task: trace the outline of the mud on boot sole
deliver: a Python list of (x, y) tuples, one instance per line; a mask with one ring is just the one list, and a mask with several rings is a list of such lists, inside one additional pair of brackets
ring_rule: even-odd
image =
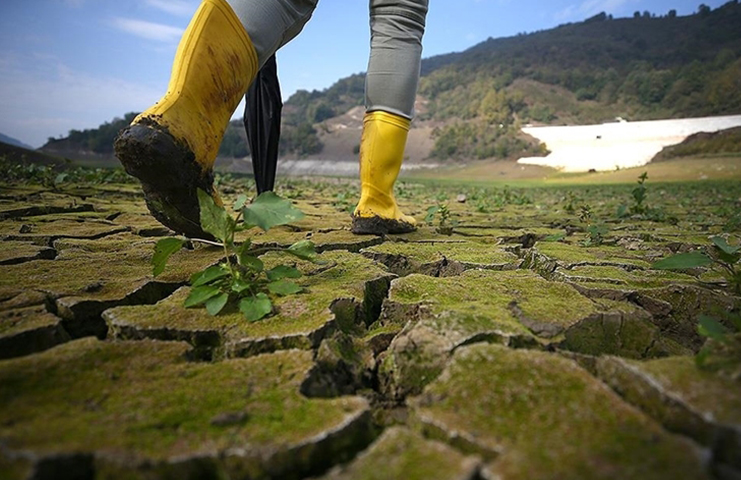
[(355, 234), (363, 234), (376, 235), (409, 233), (416, 230), (416, 226), (407, 222), (375, 216), (373, 217), (361, 217), (352, 215), (352, 223), (351, 232)]
[(213, 194), (213, 171), (205, 172), (196, 161), (193, 153), (186, 145), (178, 141), (164, 128), (153, 122), (144, 122), (126, 128), (120, 132), (114, 143), (115, 153), (123, 165), (127, 173), (137, 178), (142, 184), (147, 206), (154, 217), (164, 225), (178, 233), (191, 237), (211, 239), (211, 235), (204, 232), (200, 226), (200, 212), (197, 197), (197, 189), (201, 189), (210, 194)]

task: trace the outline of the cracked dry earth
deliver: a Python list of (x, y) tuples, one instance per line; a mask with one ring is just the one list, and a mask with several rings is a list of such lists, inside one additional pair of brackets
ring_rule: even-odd
[[(706, 243), (726, 220), (716, 206), (738, 207), (738, 187), (704, 201), (680, 191), (690, 202), (665, 201), (679, 225), (641, 220), (612, 221), (605, 246), (584, 247), (581, 224), (561, 209), (562, 192), (532, 189), (529, 202), (514, 201), (487, 209), (453, 201), (450, 207), (458, 223), (451, 235), (441, 235), (430, 225), (414, 233), (386, 238), (352, 236), (339, 192), (350, 187), (340, 181), (291, 183), (279, 193), (293, 197), (307, 219), (266, 233), (246, 232), (256, 246), (289, 244), (308, 237), (314, 241), (326, 265), (302, 264), (304, 293), (277, 300), (276, 315), (250, 324), (236, 311), (212, 317), (203, 309), (184, 309), (190, 275), (220, 260), (221, 249), (197, 246), (174, 255), (163, 275), (153, 279), (149, 262), (155, 241), (169, 232), (148, 215), (138, 188), (126, 185), (71, 187), (54, 192), (33, 186), (2, 186), (0, 211), (0, 479), (100, 478), (365, 479), (741, 479), (741, 385), (732, 379), (696, 368), (693, 356), (704, 343), (696, 329), (697, 315), (738, 311), (741, 305), (713, 271), (672, 273), (650, 270), (652, 261)], [(422, 219), (436, 192), (407, 185), (400, 195), (404, 209)], [(594, 201), (604, 219), (618, 196), (630, 195), (628, 189), (602, 192)], [(561, 241), (546, 241), (550, 235), (568, 233)]]

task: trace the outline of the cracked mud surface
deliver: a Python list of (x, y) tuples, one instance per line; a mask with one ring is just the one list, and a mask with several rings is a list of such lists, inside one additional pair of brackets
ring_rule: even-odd
[[(375, 237), (351, 235), (347, 199), (356, 188), (343, 180), (286, 181), (277, 193), (290, 198), (307, 214), (305, 220), (267, 232), (249, 231), (238, 235), (258, 246), (286, 246), (303, 239), (313, 240), (326, 267), (298, 261), (304, 293), (275, 300), (277, 314), (252, 324), (235, 311), (212, 317), (204, 309), (184, 309), (190, 275), (221, 260), (221, 249), (196, 245), (173, 256), (164, 274), (153, 279), (149, 262), (156, 240), (169, 232), (149, 216), (139, 191), (128, 185), (77, 186), (54, 191), (31, 185), (2, 186), (0, 218), (0, 479), (90, 478), (375, 479), (613, 479), (741, 478), (741, 384), (736, 380), (697, 368), (693, 358), (706, 339), (697, 333), (697, 316), (739, 313), (741, 303), (714, 269), (668, 272), (650, 269), (656, 259), (708, 245), (710, 235), (727, 234), (737, 243), (740, 233), (732, 218), (741, 208), (741, 186), (721, 183), (706, 186), (657, 186), (652, 201), (673, 221), (615, 217), (617, 204), (630, 200), (630, 186), (583, 189), (577, 193), (588, 200), (609, 231), (602, 245), (584, 246), (586, 226), (564, 208), (567, 188), (491, 189), (400, 184), (397, 194), (403, 209), (420, 220), (439, 197), (466, 193), (467, 203), (449, 202), (455, 223), (451, 232), (438, 228), (439, 218), (410, 234)], [(227, 181), (225, 203), (249, 187)], [(267, 264), (279, 261), (270, 252), (261, 258)]]

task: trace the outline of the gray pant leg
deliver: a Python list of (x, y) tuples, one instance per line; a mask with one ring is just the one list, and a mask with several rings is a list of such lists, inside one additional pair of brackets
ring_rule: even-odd
[(410, 119), (413, 117), (413, 110), (420, 72), (423, 36), (428, 5), (428, 0), (370, 0), (371, 51), (366, 79), (366, 111), (380, 110), (400, 115)]
[(311, 16), (319, 0), (226, 0), (235, 12), (248, 34), (256, 50), (260, 67), (281, 47), (298, 35)]

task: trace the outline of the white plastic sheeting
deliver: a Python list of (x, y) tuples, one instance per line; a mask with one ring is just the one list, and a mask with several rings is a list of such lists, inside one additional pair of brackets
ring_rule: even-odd
[(741, 115), (669, 120), (606, 123), (598, 125), (570, 126), (524, 127), (523, 131), (546, 144), (551, 153), (545, 157), (530, 157), (518, 159), (518, 163), (553, 167), (567, 172), (601, 171), (643, 166), (665, 147), (682, 142), (690, 135), (700, 132), (711, 132), (741, 126)]

